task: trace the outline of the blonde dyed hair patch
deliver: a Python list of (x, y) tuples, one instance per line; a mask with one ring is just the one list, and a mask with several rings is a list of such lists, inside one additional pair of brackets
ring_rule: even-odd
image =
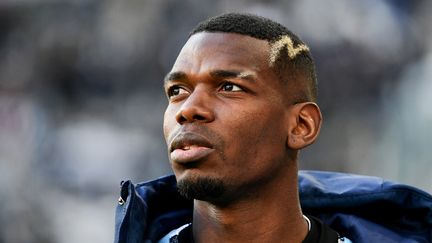
[(294, 44), (292, 40), (288, 35), (284, 35), (277, 41), (271, 44), (270, 45), (270, 66), (273, 66), (277, 59), (281, 54), (281, 50), (285, 47), (286, 47), (289, 59), (293, 59), (300, 53), (304, 51), (308, 53), (309, 49), (305, 44), (301, 44), (295, 47), (294, 48)]

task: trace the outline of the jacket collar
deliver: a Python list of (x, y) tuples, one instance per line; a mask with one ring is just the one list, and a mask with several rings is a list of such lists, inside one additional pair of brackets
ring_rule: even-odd
[[(416, 188), (391, 182), (375, 177), (364, 176), (340, 173), (312, 171), (299, 171), (299, 191), (303, 213), (315, 216), (343, 235), (356, 242), (399, 242), (409, 239), (415, 239), (426, 242), (432, 242), (432, 196)], [(117, 205), (115, 243), (155, 242), (172, 230), (192, 221), (193, 202), (183, 198), (177, 193), (175, 177), (171, 175), (147, 182), (134, 185), (129, 181), (122, 183), (121, 190), (122, 205)]]

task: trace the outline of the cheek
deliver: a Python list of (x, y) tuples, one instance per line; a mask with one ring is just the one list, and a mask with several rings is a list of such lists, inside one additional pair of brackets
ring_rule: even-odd
[(175, 118), (175, 114), (176, 114), (172, 106), (168, 106), (164, 114), (163, 127), (164, 136), (167, 143), (169, 139), (169, 136), (171, 135), (172, 131), (176, 125), (177, 123)]
[(228, 130), (233, 133), (229, 135), (234, 139), (235, 146), (231, 146), (239, 151), (229, 151), (237, 154), (240, 150), (239, 156), (250, 159), (257, 158), (257, 160), (267, 159), (269, 157), (276, 156), (277, 153), (283, 153), (285, 146), (285, 135), (283, 118), (281, 112), (273, 111), (266, 109), (261, 109), (258, 111), (254, 110), (249, 112), (244, 111), (239, 113), (240, 116), (230, 123), (231, 129)]
[[(231, 178), (233, 184), (241, 183), (253, 183), (270, 178), (276, 174), (283, 168), (286, 163), (286, 149), (282, 122), (281, 118), (274, 117), (274, 115), (264, 112), (257, 116), (253, 113), (242, 112), (242, 121), (236, 119), (231, 122), (226, 124), (229, 128), (225, 133), (231, 142), (227, 144), (225, 152), (226, 158), (226, 165), (225, 169), (227, 177)], [(264, 117), (270, 117), (267, 119)]]

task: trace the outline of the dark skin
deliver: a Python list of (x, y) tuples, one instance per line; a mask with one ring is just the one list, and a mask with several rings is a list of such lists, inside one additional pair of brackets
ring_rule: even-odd
[(321, 124), (321, 114), (317, 105), (312, 102), (297, 103), (292, 97), (302, 87), (281, 82), (269, 65), (269, 42), (242, 35), (226, 33), (197, 33), (189, 39), (181, 51), (171, 71), (166, 77), (165, 88), (169, 100), (164, 119), (164, 133), (169, 149), (170, 161), (178, 182), (183, 181), (194, 182), (201, 178), (216, 179), (225, 185), (225, 190), (216, 198), (210, 198), (203, 200), (194, 199), (193, 228), (193, 235), (195, 242), (302, 242), (307, 233), (307, 224), (303, 218), (299, 202), (297, 183), (297, 164), (298, 150), (314, 142), (319, 132)]

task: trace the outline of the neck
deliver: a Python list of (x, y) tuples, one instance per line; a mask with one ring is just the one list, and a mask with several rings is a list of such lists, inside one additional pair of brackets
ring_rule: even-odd
[(194, 240), (199, 243), (204, 242), (302, 242), (306, 236), (308, 229), (307, 223), (302, 216), (299, 200), (297, 185), (297, 169), (293, 172), (271, 181), (255, 194), (246, 200), (238, 200), (231, 204), (222, 207), (203, 201), (195, 200), (194, 204), (193, 227)]

